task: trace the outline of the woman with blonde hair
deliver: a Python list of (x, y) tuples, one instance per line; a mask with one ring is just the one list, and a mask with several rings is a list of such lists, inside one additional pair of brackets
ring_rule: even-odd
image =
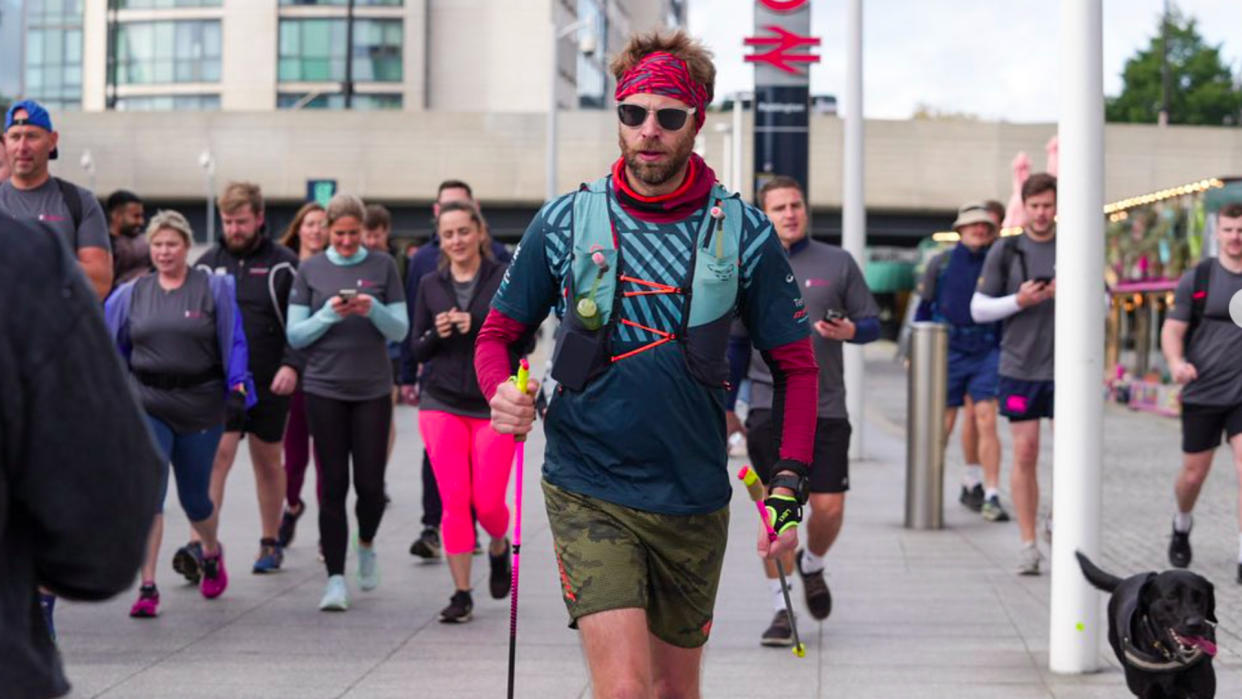
[[(248, 351), (231, 276), (210, 274), (190, 267), (187, 260), (193, 234), (185, 217), (174, 211), (161, 211), (152, 218), (146, 232), (155, 273), (123, 284), (107, 301), (104, 314), (116, 344), (129, 369), (157, 445), (176, 476), (179, 500), (193, 528), (203, 542), (201, 594), (210, 600), (222, 594), (228, 583), (222, 547), (217, 537), (219, 513), (208, 494), (215, 453), (224, 428), (226, 399), (251, 407), (256, 397), (248, 369)], [(153, 617), (158, 614), (159, 594), (155, 582), (156, 560), (163, 533), (162, 507), (152, 526), (142, 569), (140, 595), (129, 613), (134, 617)]]
[(329, 249), (302, 262), (290, 299), (288, 338), (292, 347), (304, 350), (306, 361), (303, 383), (310, 430), (321, 465), (322, 494), (319, 512), (320, 538), (329, 580), (318, 608), (327, 611), (345, 611), (349, 603), (344, 571), (349, 526), (345, 508), (352, 470), (358, 525), (358, 582), (363, 591), (376, 588), (380, 579), (373, 543), (385, 506), (384, 484), (387, 439), (393, 408), (390, 393), (393, 380), (386, 342), (404, 340), (408, 327), (404, 290), (392, 257), (371, 253), (361, 245), (362, 223), (365, 217), (362, 201), (355, 196), (338, 193), (328, 204)]

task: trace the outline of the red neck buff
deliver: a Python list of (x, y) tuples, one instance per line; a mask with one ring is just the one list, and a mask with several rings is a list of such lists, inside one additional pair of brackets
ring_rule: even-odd
[[(668, 194), (649, 197), (637, 193), (627, 180), (624, 159), (617, 159), (612, 168), (614, 193), (627, 212), (641, 220), (654, 223), (668, 223), (682, 220), (704, 206), (716, 178), (714, 173), (698, 155), (692, 153), (689, 158), (685, 179), (676, 190)], [(639, 93), (657, 94), (674, 98), (695, 109), (693, 116), (696, 134), (704, 122), (709, 95), (705, 87), (693, 79), (685, 62), (672, 54), (660, 51), (648, 54), (618, 80), (614, 97), (618, 103), (631, 95)]]
[(643, 221), (653, 223), (671, 223), (683, 220), (706, 205), (707, 199), (716, 178), (715, 174), (699, 155), (691, 153), (684, 181), (675, 191), (667, 194), (649, 197), (638, 193), (629, 184), (626, 173), (624, 158), (619, 158), (612, 166), (613, 193), (627, 213)]

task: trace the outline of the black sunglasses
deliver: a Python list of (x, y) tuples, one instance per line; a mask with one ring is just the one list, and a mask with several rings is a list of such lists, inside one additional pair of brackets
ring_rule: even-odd
[(695, 112), (695, 108), (664, 108), (652, 110), (640, 105), (630, 104), (618, 104), (617, 109), (619, 121), (627, 127), (638, 127), (645, 122), (649, 113), (655, 111), (657, 122), (663, 130), (672, 131), (680, 130), (685, 124), (689, 115)]

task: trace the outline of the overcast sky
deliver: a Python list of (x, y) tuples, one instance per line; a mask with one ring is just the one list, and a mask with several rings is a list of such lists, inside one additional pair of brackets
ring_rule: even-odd
[[(1052, 122), (1057, 120), (1057, 49), (1058, 3), (1050, 0), (864, 0), (864, 112), (868, 118), (907, 119), (921, 103), (941, 111), (972, 113), (984, 118), (1020, 122)], [(718, 71), (716, 95), (753, 87), (753, 67), (743, 61), (743, 37), (753, 34), (753, 0), (689, 0), (689, 28), (715, 51)], [(1121, 90), (1120, 74), (1126, 61), (1156, 33), (1163, 0), (1104, 0), (1104, 94), (1115, 95)], [(812, 34), (821, 38), (822, 61), (811, 68), (812, 94), (841, 94), (844, 86), (846, 0), (812, 0)], [(1242, 0), (1182, 0), (1175, 5), (1198, 20), (1200, 32), (1210, 44), (1222, 44), (1223, 56), (1237, 75), (1242, 64)]]

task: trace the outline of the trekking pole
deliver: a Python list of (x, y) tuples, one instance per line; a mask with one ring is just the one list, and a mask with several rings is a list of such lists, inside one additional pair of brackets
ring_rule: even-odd
[[(775, 542), (778, 537), (772, 526), (766, 507), (763, 503), (764, 495), (764, 487), (757, 475), (750, 466), (745, 466), (738, 472), (738, 478), (743, 481), (750, 497), (756, 506), (770, 542)], [(778, 572), (787, 613), (789, 617), (794, 640), (793, 653), (800, 658), (805, 657), (805, 647), (800, 640), (790, 598), (786, 575), (782, 562), (778, 556), (775, 561)]]
[[(511, 586), (511, 599), (508, 664), (508, 699), (513, 699), (515, 686), (515, 662), (518, 604), (518, 595), (521, 537), (524, 452), (525, 435), (516, 435), (515, 440), (517, 447), (514, 458), (516, 475), (515, 494), (515, 524), (513, 548), (513, 560)], [(518, 389), (522, 394), (526, 394), (529, 381), (530, 367), (527, 359), (522, 357), (515, 380)]]

